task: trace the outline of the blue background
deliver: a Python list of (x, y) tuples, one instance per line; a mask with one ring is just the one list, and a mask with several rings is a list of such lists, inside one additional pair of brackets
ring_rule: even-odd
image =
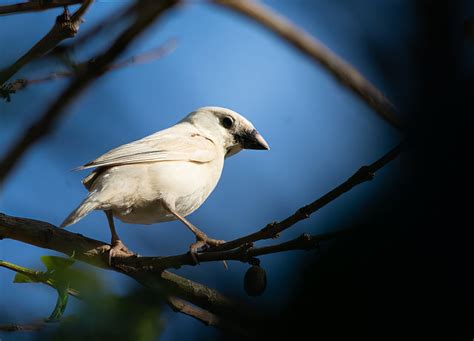
[[(192, 2), (172, 11), (150, 29), (127, 51), (126, 56), (137, 55), (161, 44), (169, 38), (176, 38), (178, 43), (175, 51), (159, 60), (108, 73), (93, 84), (70, 107), (53, 133), (29, 150), (0, 192), (0, 211), (12, 215), (44, 220), (58, 225), (87, 194), (79, 181), (88, 173), (69, 170), (117, 146), (170, 126), (197, 107), (208, 105), (224, 106), (239, 112), (251, 120), (271, 146), (270, 152), (245, 151), (227, 160), (220, 183), (203, 206), (188, 218), (213, 238), (230, 240), (257, 230), (274, 220), (281, 220), (342, 182), (362, 165), (374, 161), (399, 141), (399, 134), (373, 113), (371, 109), (320, 67), (266, 30), (250, 21), (218, 7), (199, 2)], [(390, 84), (404, 82), (410, 70), (408, 57), (402, 51), (411, 41), (413, 18), (408, 1), (394, 0), (379, 2), (351, 1), (309, 1), (264, 1), (269, 5), (309, 32), (354, 66), (399, 106), (410, 91), (410, 85), (395, 94)], [(313, 216), (282, 234), (279, 241), (287, 240), (304, 232), (318, 233), (345, 228), (377, 199), (389, 182), (397, 178), (400, 172), (400, 164), (397, 160), (381, 170), (373, 181), (357, 187)], [(11, 103), (0, 102), (0, 152), (6, 151), (29, 122), (39, 115), (56, 97), (68, 81), (55, 81), (45, 84), (32, 86), (14, 95)], [(0, 315), (8, 322), (28, 322), (49, 315), (56, 298), (54, 290), (42, 285), (12, 284), (13, 273), (0, 268)], [(178, 221), (152, 226), (133, 226), (118, 222), (118, 232), (128, 247), (142, 255), (171, 255), (185, 252), (194, 237)], [(0, 66), (9, 65), (46, 33), (61, 10), (57, 9), (39, 13), (0, 17)], [(304, 259), (306, 252), (297, 252), (266, 256), (261, 259), (268, 276), (268, 289), (262, 297), (247, 300), (281, 307), (288, 296), (288, 287), (277, 284), (290, 281), (295, 274), (295, 264)], [(247, 265), (232, 262), (227, 272), (220, 263), (182, 268), (178, 273), (232, 295), (243, 295), (242, 280)], [(162, 317), (166, 322), (162, 340), (212, 336), (215, 331), (188, 317), (172, 312), (167, 307)], [(9, 240), (1, 240), (0, 258), (24, 266), (41, 269), (40, 256), (54, 253)], [(94, 212), (69, 229), (93, 238), (108, 241), (110, 237), (105, 217), (101, 212)], [(125, 3), (117, 1), (98, 1), (87, 14), (79, 35)], [(112, 291), (118, 294), (126, 294), (136, 283), (113, 272), (98, 271)], [(23, 69), (16, 77), (34, 78), (61, 67), (50, 61), (40, 61)], [(390, 75), (390, 83), (379, 71), (378, 56), (388, 57), (401, 71)], [(91, 56), (114, 39), (106, 35), (77, 55), (78, 60)], [(66, 313), (73, 313), (79, 306), (73, 301)], [(29, 336), (20, 334), (9, 334), (7, 339)]]

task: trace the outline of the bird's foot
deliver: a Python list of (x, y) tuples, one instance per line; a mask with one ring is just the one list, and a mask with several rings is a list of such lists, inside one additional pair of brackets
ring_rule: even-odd
[(223, 244), (227, 241), (223, 240), (219, 240), (206, 237), (205, 241), (204, 239), (205, 245), (205, 247), (215, 247)]
[(112, 266), (112, 262), (113, 258), (126, 256), (124, 255), (125, 253), (127, 256), (131, 256), (135, 255), (134, 253), (128, 250), (128, 249), (119, 238), (118, 240), (112, 241), (112, 246), (109, 251), (109, 266)]
[(197, 256), (199, 250), (214, 246), (218, 246), (226, 242), (223, 240), (219, 240), (210, 238), (206, 235), (203, 232), (202, 234), (196, 235), (196, 242), (190, 245), (189, 250), (189, 252), (193, 260), (196, 265), (200, 263), (199, 262)]

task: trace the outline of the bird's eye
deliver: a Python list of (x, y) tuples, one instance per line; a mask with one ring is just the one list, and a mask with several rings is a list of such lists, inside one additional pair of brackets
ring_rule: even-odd
[(222, 124), (226, 129), (230, 129), (233, 125), (234, 123), (233, 119), (232, 119), (229, 117), (224, 117), (222, 120)]

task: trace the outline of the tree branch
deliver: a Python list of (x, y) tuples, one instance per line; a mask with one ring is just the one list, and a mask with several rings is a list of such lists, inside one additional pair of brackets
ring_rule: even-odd
[[(172, 52), (176, 47), (176, 39), (170, 39), (163, 44), (147, 52), (134, 56), (128, 58), (110, 65), (107, 69), (107, 71), (113, 71), (133, 65), (145, 63), (161, 58)], [(10, 83), (6, 84), (5, 90), (5, 94), (0, 93), (0, 97), (4, 97), (8, 101), (11, 94), (23, 89), (30, 85), (38, 84), (59, 79), (71, 77), (75, 75), (75, 71), (60, 71), (51, 73), (46, 76), (34, 79), (18, 79)], [(89, 60), (75, 65), (74, 69), (85, 69), (91, 61)]]
[[(177, 297), (169, 296), (167, 300), (168, 305), (175, 311), (179, 312), (194, 318), (202, 322), (206, 325), (211, 326), (237, 334), (248, 338), (249, 332), (245, 330), (238, 325), (220, 317), (206, 310), (196, 307)], [(54, 281), (48, 277), (45, 277), (46, 273), (26, 268), (4, 261), (0, 260), (0, 266), (11, 270), (16, 273), (20, 273), (32, 279), (33, 282), (45, 284), (55, 288)], [(37, 331), (42, 329), (46, 323), (44, 320), (40, 320), (40, 321), (28, 324), (6, 324), (0, 325), (0, 331), (6, 331), (10, 332), (19, 331)], [(80, 293), (76, 290), (72, 288), (68, 288), (68, 294), (77, 298), (81, 299)]]
[(315, 61), (322, 65), (340, 82), (351, 89), (379, 114), (382, 118), (398, 129), (403, 127), (394, 111), (393, 106), (389, 100), (374, 86), (366, 79), (358, 71), (313, 37), (283, 17), (257, 1), (239, 0), (212, 0), (214, 3), (232, 10), (248, 17), (267, 28), (305, 54)]
[(8, 5), (0, 6), (0, 16), (3, 15), (16, 14), (30, 12), (41, 11), (50, 9), (60, 7), (77, 4), (83, 2), (83, 0), (52, 0), (48, 1), (42, 0), (31, 0), (26, 2)]
[[(269, 246), (259, 247), (254, 247), (250, 244), (245, 244), (231, 250), (225, 251), (214, 251), (202, 252), (196, 255), (199, 262), (230, 261), (234, 261), (249, 262), (256, 257), (276, 253), (297, 250), (310, 250), (318, 247), (320, 242), (327, 241), (352, 232), (352, 230), (343, 230), (341, 231), (330, 232), (318, 235), (303, 234), (296, 238), (289, 241)], [(175, 268), (179, 268), (184, 265), (188, 265), (193, 266), (197, 265), (192, 257), (189, 253), (179, 255), (163, 257), (129, 257), (117, 259), (117, 264), (142, 268), (146, 268), (151, 271), (161, 272), (165, 269)]]
[(205, 310), (199, 308), (190, 304), (183, 300), (176, 297), (170, 296), (168, 299), (168, 303), (174, 311), (182, 313), (196, 319), (201, 322), (207, 326), (212, 326), (222, 330), (229, 331), (235, 334), (242, 336), (249, 339), (251, 335), (248, 330), (246, 330), (239, 325), (231, 322)]
[[(39, 247), (49, 249), (71, 256), (76, 259), (101, 268), (117, 271), (128, 275), (147, 287), (161, 292), (165, 289), (173, 295), (179, 297), (213, 313), (225, 316), (241, 318), (245, 321), (259, 318), (257, 313), (253, 313), (244, 306), (233, 301), (213, 289), (175, 274), (167, 271), (157, 272), (144, 266), (140, 268), (129, 265), (118, 264), (111, 267), (108, 263), (108, 253), (110, 245), (57, 227), (46, 222), (24, 218), (14, 217), (0, 213), (0, 239), (5, 238), (15, 240)], [(129, 256), (123, 252), (122, 257)]]
[(122, 24), (124, 20), (126, 20), (129, 14), (134, 12), (140, 5), (140, 1), (131, 2), (130, 6), (121, 7), (113, 12), (109, 13), (105, 19), (96, 23), (85, 32), (75, 39), (66, 45), (64, 47), (66, 51), (70, 51), (75, 49), (92, 40), (97, 38), (105, 29), (109, 29), (114, 26), (118, 26)]
[(298, 209), (294, 214), (279, 222), (274, 222), (269, 224), (260, 230), (256, 232), (240, 238), (225, 243), (219, 246), (210, 248), (209, 251), (222, 251), (234, 249), (246, 244), (252, 243), (260, 240), (274, 238), (280, 233), (300, 221), (308, 218), (315, 212), (331, 202), (354, 187), (360, 184), (373, 179), (374, 173), (394, 159), (399, 155), (403, 147), (403, 143), (401, 143), (373, 163), (367, 166), (363, 166), (358, 170), (347, 180), (318, 199), (307, 205)]
[(180, 0), (163, 0), (161, 1), (141, 1), (143, 5), (138, 8), (134, 20), (119, 36), (107, 50), (95, 58), (93, 63), (89, 63), (88, 67), (84, 70), (80, 71), (65, 90), (59, 95), (51, 106), (42, 114), (38, 120), (34, 122), (26, 129), (24, 133), (0, 161), (0, 186), (7, 176), (30, 146), (49, 133), (52, 128), (57, 122), (64, 110), (73, 100), (77, 96), (96, 79), (106, 72), (108, 67), (132, 42), (132, 41), (154, 22), (160, 15), (178, 3)]
[(80, 25), (83, 21), (82, 17), (94, 0), (84, 0), (80, 8), (71, 16), (66, 8), (63, 14), (57, 17), (54, 25), (48, 33), (26, 53), (8, 68), (0, 72), (0, 87), (8, 80), (24, 66), (33, 60), (44, 55), (59, 44), (63, 40), (74, 37), (77, 33)]

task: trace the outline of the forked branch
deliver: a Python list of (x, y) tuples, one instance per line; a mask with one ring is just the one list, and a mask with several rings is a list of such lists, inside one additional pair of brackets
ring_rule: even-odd
[(302, 220), (309, 218), (312, 214), (337, 198), (359, 184), (373, 179), (375, 173), (380, 169), (398, 156), (403, 148), (403, 143), (401, 143), (384, 155), (378, 160), (367, 166), (363, 166), (344, 182), (339, 185), (318, 199), (307, 205), (298, 209), (294, 214), (279, 222), (274, 222), (267, 225), (259, 231), (212, 248), (209, 250), (214, 252), (219, 251), (231, 250), (239, 247), (243, 245), (255, 242), (259, 240), (275, 238), (280, 233)]
[(13, 64), (0, 72), (0, 86), (10, 79), (10, 78), (22, 68), (33, 60), (44, 55), (64, 40), (73, 37), (77, 34), (80, 25), (83, 21), (82, 17), (94, 0), (84, 0), (81, 6), (74, 14), (70, 15), (70, 14), (66, 7), (62, 15), (58, 16), (55, 23), (49, 32), (36, 44)]

